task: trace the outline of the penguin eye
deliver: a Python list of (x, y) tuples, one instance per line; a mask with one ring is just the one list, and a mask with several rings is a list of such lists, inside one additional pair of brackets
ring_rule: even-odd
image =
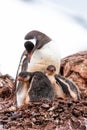
[(23, 78), (26, 78), (28, 76), (24, 75), (23, 74)]
[(55, 71), (53, 70), (55, 69), (50, 69), (51, 72)]

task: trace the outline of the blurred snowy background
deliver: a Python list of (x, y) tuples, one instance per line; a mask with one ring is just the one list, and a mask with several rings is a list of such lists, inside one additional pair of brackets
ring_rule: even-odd
[(61, 51), (61, 56), (62, 58), (71, 54), (75, 53), (79, 51), (87, 50), (87, 0), (3, 0), (1, 1), (0, 2), (0, 71), (3, 75), (4, 74), (8, 73), (9, 74), (15, 78), (16, 73), (20, 58), (22, 53), (24, 49), (24, 38), (25, 34), (32, 30), (37, 30), (41, 31), (45, 33), (57, 42), (57, 47), (59, 47)]

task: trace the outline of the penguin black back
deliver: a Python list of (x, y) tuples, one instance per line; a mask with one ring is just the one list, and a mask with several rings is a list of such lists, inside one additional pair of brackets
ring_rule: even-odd
[(34, 72), (34, 76), (33, 76), (30, 84), (30, 88), (29, 93), (30, 101), (39, 101), (43, 99), (47, 99), (45, 100), (50, 101), (54, 100), (54, 90), (52, 86), (50, 81), (44, 73), (37, 71), (38, 72)]

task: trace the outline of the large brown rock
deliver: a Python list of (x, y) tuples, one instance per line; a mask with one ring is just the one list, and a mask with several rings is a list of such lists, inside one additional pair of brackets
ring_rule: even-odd
[(79, 52), (77, 53), (64, 58), (61, 60), (61, 67), (60, 72), (61, 74), (75, 82), (80, 89), (82, 90), (83, 89), (87, 89), (87, 51), (82, 51), (84, 52)]
[(8, 98), (11, 96), (11, 95), (13, 91), (12, 92), (14, 85), (14, 79), (10, 76), (8, 74), (4, 75), (1, 74), (0, 77), (0, 98), (5, 98), (3, 99)]

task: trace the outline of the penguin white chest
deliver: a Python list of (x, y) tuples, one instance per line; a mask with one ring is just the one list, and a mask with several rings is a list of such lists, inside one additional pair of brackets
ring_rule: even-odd
[(17, 103), (17, 107), (19, 107), (23, 105), (24, 105), (24, 104), (26, 101), (25, 102), (28, 91), (28, 89), (25, 83), (24, 84), (23, 89), (22, 87), (20, 91), (18, 90), (16, 94)]
[(46, 69), (48, 65), (55, 65), (55, 66), (57, 70), (56, 72), (58, 73), (60, 68), (60, 51), (59, 53), (57, 46), (56, 48), (56, 44), (52, 41), (44, 45), (41, 49), (37, 49), (32, 56), (30, 63), (28, 65), (28, 71), (33, 72), (38, 71), (42, 71), (43, 73)]

